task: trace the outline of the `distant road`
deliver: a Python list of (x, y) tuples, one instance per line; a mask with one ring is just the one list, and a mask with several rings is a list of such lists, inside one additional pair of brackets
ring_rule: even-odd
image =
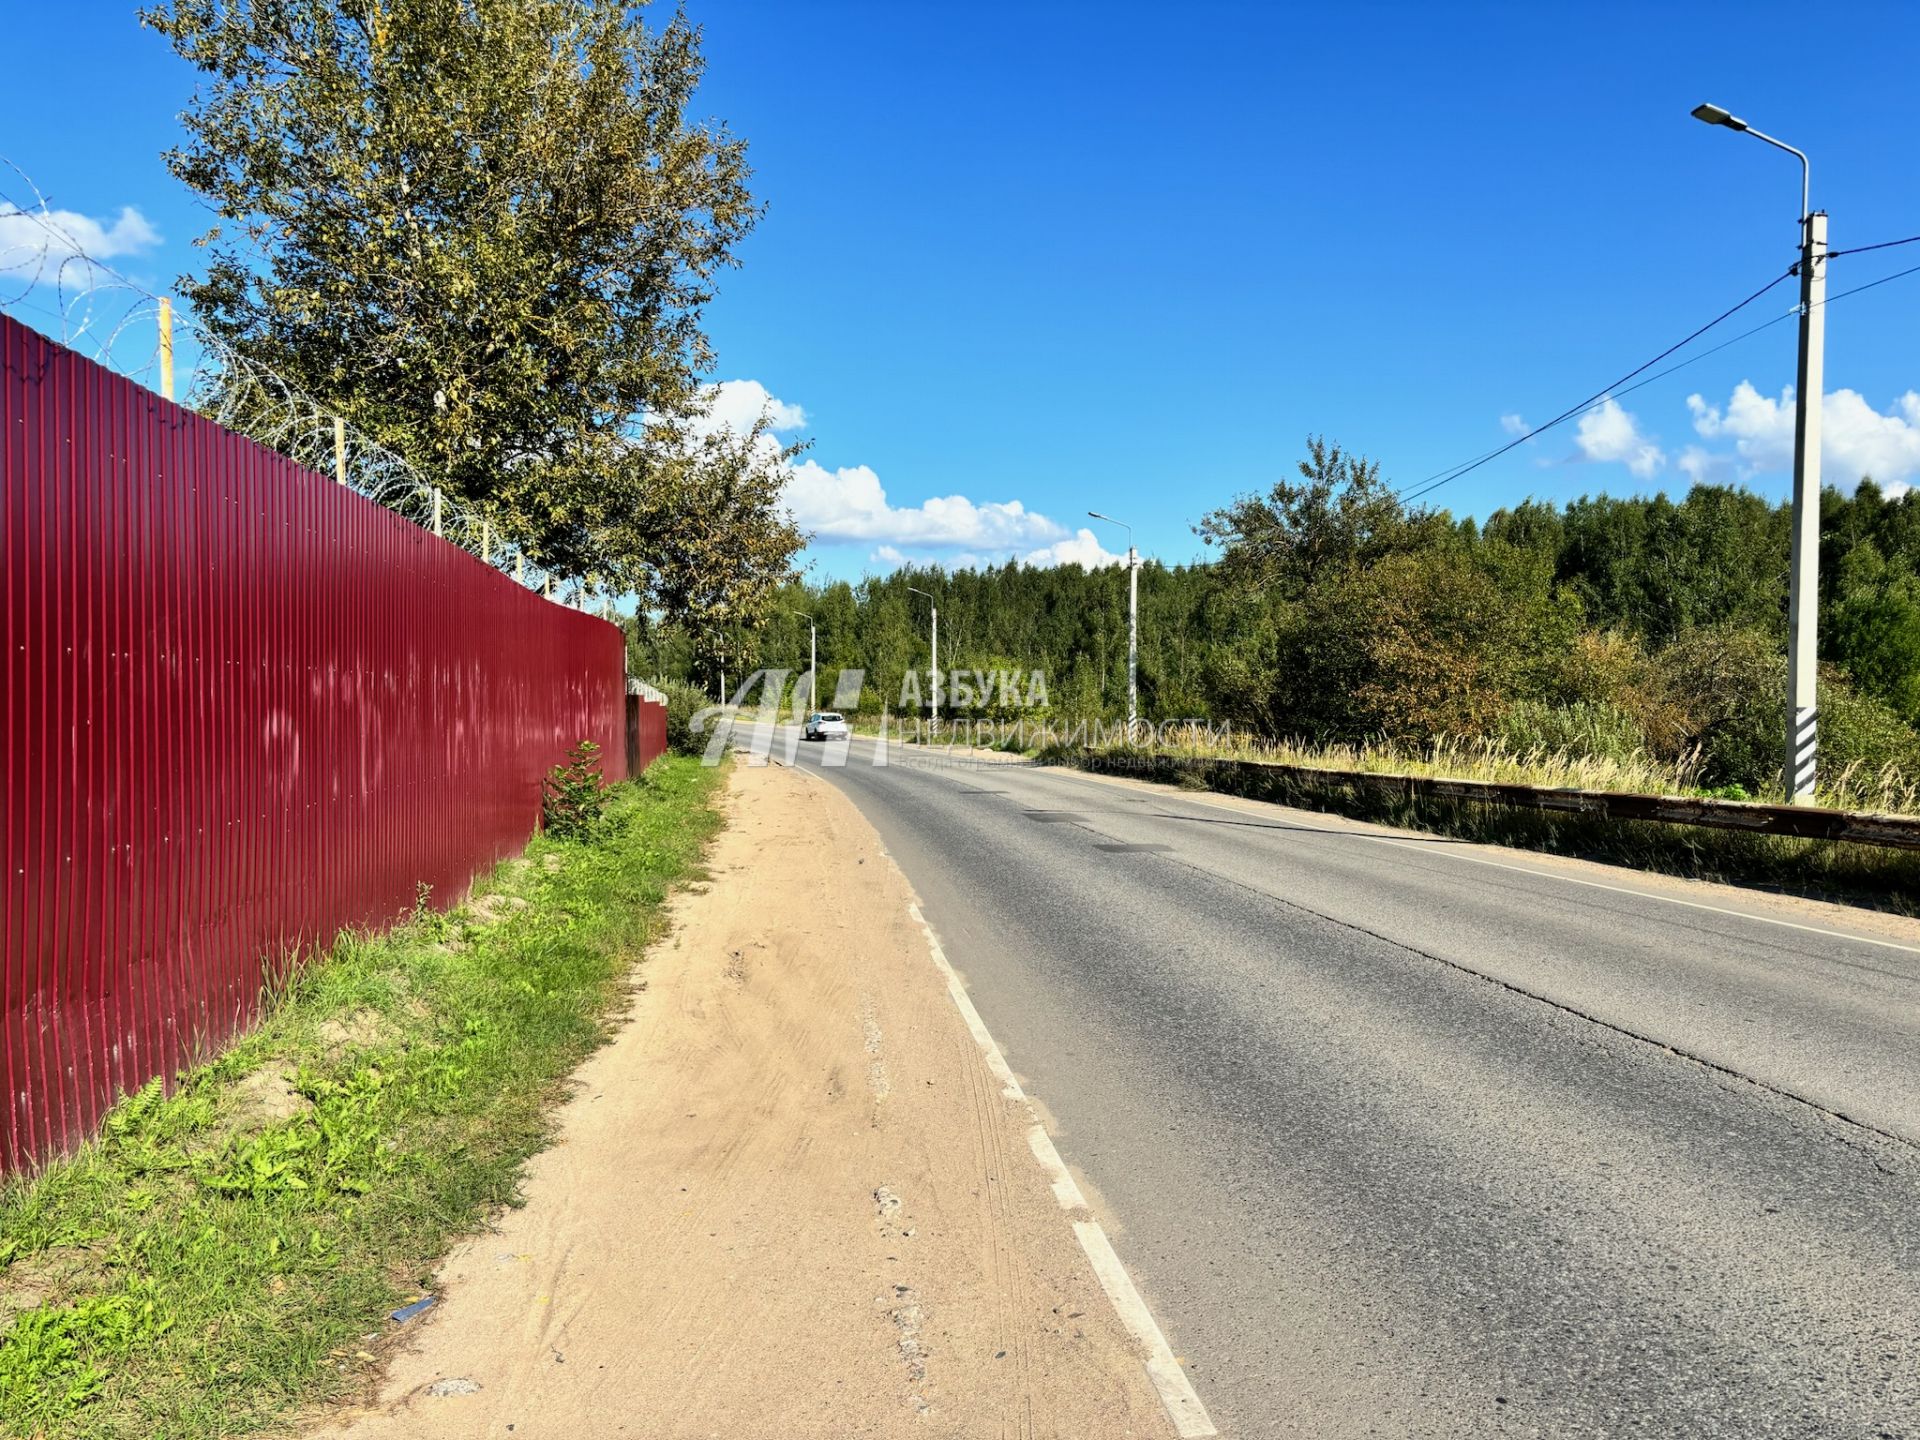
[(883, 767), (860, 741), (799, 747), (800, 763), (852, 796), (902, 866), (1011, 1065), (1056, 1121), (1059, 1149), (1104, 1210), (1121, 1251), (1224, 1436), (1920, 1437), (1920, 929), (1902, 928), (1614, 870), (1365, 827), (1315, 814), (1002, 763), (957, 764), (895, 745)]

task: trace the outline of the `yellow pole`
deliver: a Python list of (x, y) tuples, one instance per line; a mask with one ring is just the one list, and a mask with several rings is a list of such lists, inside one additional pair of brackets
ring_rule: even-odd
[(335, 416), (334, 421), (334, 435), (336, 480), (339, 485), (344, 486), (348, 484), (345, 424), (343, 417)]
[(160, 383), (162, 396), (170, 401), (174, 398), (173, 324), (172, 303), (169, 297), (160, 297), (158, 304)]

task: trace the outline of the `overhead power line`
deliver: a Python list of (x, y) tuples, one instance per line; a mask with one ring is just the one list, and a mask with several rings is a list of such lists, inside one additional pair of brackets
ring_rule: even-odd
[(1438, 472), (1398, 495), (1401, 500), (1410, 501), (1442, 487), (1545, 432), (1585, 412), (1625, 385), (1756, 301), (1794, 274), (1790, 267), (1750, 295), (1602, 389), (1544, 423), (1516, 437), (1507, 444), (1463, 464)]
[[(1800, 307), (1797, 301), (1794, 306), (1770, 319), (1708, 349), (1620, 389), (1614, 395), (1625, 395), (1673, 374), (1798, 315)], [(1920, 272), (1920, 266), (1915, 266), (1831, 295), (1819, 303), (1823, 306), (1904, 277)]]
[[(1582, 415), (1607, 398), (1626, 395), (1684, 369), (1799, 314), (1799, 304), (1744, 332), (1641, 379), (1644, 371), (1673, 354), (1769, 292), (1783, 280), (1797, 274), (1798, 264), (1684, 339), (1588, 399), (1497, 448), (1437, 473), (1396, 494), (1403, 501), (1413, 501), (1463, 476), (1575, 416)], [(1827, 296), (1823, 306), (1920, 272), (1918, 265)], [(1920, 242), (1920, 236), (1832, 253), (1826, 258)]]
[(1915, 266), (1877, 279), (1827, 297), (1826, 304), (1830, 304), (1839, 299), (1858, 294), (1912, 274), (1920, 273), (1920, 266)]
[(1827, 259), (1897, 247), (1920, 242), (1920, 235), (1868, 245), (1852, 247), (1846, 249), (1829, 251), (1826, 256)]

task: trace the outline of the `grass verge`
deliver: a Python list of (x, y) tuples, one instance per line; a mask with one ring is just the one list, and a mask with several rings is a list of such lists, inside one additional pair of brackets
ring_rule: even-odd
[(672, 755), (614, 793), (603, 828), (589, 841), (536, 840), (449, 914), (421, 907), (407, 924), (379, 936), (346, 936), (300, 971), (253, 1031), (166, 1093), (157, 1081), (112, 1110), (97, 1142), (0, 1190), (0, 1429), (8, 1436), (207, 1437), (252, 1434), (284, 1420), (295, 1405), (355, 1390), (366, 1382), (396, 1306), (422, 1293), (450, 1241), (514, 1198), (523, 1162), (546, 1143), (566, 1075), (608, 1036), (636, 955), (660, 927), (660, 906), (675, 883), (694, 874), (719, 817), (711, 804), (720, 773)]

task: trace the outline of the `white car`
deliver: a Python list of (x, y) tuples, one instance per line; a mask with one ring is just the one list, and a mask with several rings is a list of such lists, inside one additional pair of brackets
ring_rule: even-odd
[(834, 712), (817, 712), (807, 716), (803, 729), (804, 739), (822, 741), (848, 738), (851, 731), (842, 715)]

